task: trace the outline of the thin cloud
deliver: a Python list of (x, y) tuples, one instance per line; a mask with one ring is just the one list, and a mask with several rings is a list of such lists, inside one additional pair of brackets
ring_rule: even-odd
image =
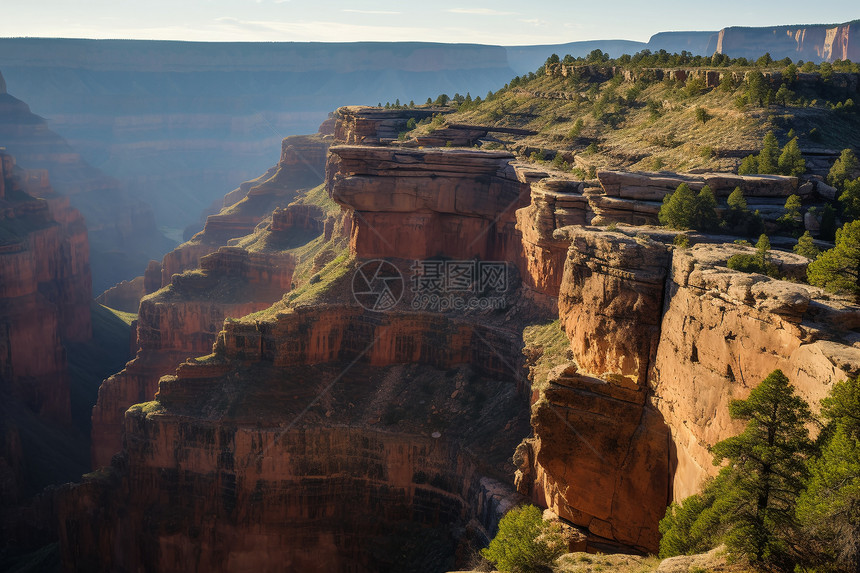
[(445, 10), (450, 13), (477, 15), (506, 16), (518, 14), (514, 12), (505, 12), (487, 8), (452, 8), (452, 9)]
[(376, 10), (348, 9), (342, 9), (342, 12), (355, 13), (363, 14), (384, 15), (399, 15), (403, 13), (398, 11)]

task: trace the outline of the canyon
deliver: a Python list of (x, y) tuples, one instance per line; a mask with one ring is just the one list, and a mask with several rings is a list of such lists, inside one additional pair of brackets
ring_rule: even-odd
[[(122, 280), (131, 280), (150, 259), (159, 259), (177, 243), (189, 239), (202, 225), (199, 212), (217, 213), (220, 199), (229, 189), (224, 182), (250, 180), (275, 162), (278, 142), (286, 135), (312, 132), (334, 108), (353, 103), (369, 105), (389, 100), (422, 102), (441, 93), (482, 95), (503, 86), (512, 76), (536, 71), (550, 54), (584, 56), (597, 48), (613, 56), (644, 50), (757, 57), (768, 51), (776, 61), (787, 56), (815, 62), (857, 58), (856, 22), (829, 26), (809, 25), (756, 28), (729, 27), (719, 31), (657, 33), (647, 42), (612, 40), (536, 46), (486, 46), (473, 44), (391, 43), (213, 43), (25, 38), (0, 38), (0, 66), (10, 90), (45, 118), (26, 129), (52, 130), (69, 142), (43, 141), (35, 148), (4, 142), (26, 168), (49, 168), (55, 184), (85, 216), (90, 227), (96, 295)], [(109, 247), (119, 244), (124, 257)], [(77, 194), (81, 187), (89, 198)]]
[[(220, 215), (211, 216), (203, 232), (147, 272), (137, 325), (138, 357), (103, 384), (93, 416), (93, 461), (102, 468), (58, 492), (59, 533), (65, 570), (113, 570), (135, 566), (168, 572), (201, 566), (214, 571), (298, 569), (312, 571), (448, 570), (465, 562), (469, 553), (492, 537), (501, 514), (528, 499), (582, 532), (575, 546), (592, 551), (655, 552), (659, 538), (657, 524), (669, 502), (694, 492), (718, 469), (710, 463), (709, 447), (742, 429), (727, 414), (728, 399), (744, 397), (771, 369), (782, 368), (813, 407), (837, 380), (860, 373), (860, 307), (806, 285), (727, 269), (728, 256), (753, 250), (723, 237), (686, 231), (691, 247), (675, 247), (678, 232), (655, 227), (656, 205), (682, 181), (697, 189), (708, 183), (721, 201), (738, 185), (753, 205), (773, 205), (798, 192), (808, 205), (825, 202), (829, 189), (818, 180), (776, 176), (603, 172), (585, 183), (520, 162), (506, 152), (384, 144), (393, 117), (353, 106), (336, 112), (335, 135), (283, 140), (280, 163), (227, 197)], [(469, 287), (458, 296), (499, 299), (493, 308), (421, 308), (421, 295), (436, 288), (426, 274), (431, 264), (504, 262), (506, 281)], [(381, 258), (390, 264), (385, 280), (396, 300), (384, 313), (367, 309), (355, 293), (358, 273)], [(325, 159), (323, 185), (304, 189), (289, 147), (314, 146)], [(802, 277), (808, 260), (776, 250), (771, 259), (785, 278)]]

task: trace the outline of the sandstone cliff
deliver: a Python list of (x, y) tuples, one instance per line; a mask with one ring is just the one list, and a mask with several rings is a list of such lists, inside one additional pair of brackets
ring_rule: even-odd
[(0, 240), (0, 297), (3, 321), (0, 362), (4, 391), (24, 401), (33, 410), (58, 421), (69, 420), (69, 393), (65, 357), (60, 340), (79, 341), (88, 340), (91, 335), (89, 306), (90, 276), (86, 230), (80, 214), (69, 206), (68, 199), (53, 192), (45, 172), (28, 172), (16, 167), (12, 155), (0, 153), (0, 177), (3, 181), (0, 191)]
[[(201, 269), (172, 275), (169, 285), (142, 300), (139, 327), (140, 353), (124, 372), (105, 382), (94, 417), (100, 464), (121, 448), (110, 467), (63, 492), (60, 510), (65, 568), (109, 570), (138, 565), (171, 572), (201, 566), (217, 571), (241, 568), (362, 571), (451, 567), (456, 550), (490, 534), (517, 491), (584, 531), (590, 550), (656, 551), (660, 518), (668, 502), (696, 490), (710, 471), (708, 447), (738, 430), (725, 414), (728, 399), (743, 396), (770, 370), (781, 366), (810, 401), (815, 403), (837, 379), (860, 369), (855, 345), (858, 309), (797, 284), (727, 271), (724, 260), (745, 248), (726, 238), (690, 234), (694, 248), (674, 249), (675, 232), (626, 224), (653, 221), (659, 201), (682, 181), (696, 188), (709, 184), (721, 200), (740, 185), (753, 205), (776, 205), (795, 192), (811, 203), (826, 199), (827, 189), (792, 178), (699, 174), (601, 172), (594, 182), (551, 177), (500, 152), (381, 145), (388, 125), (360, 118), (361, 110), (341, 114), (333, 131), (345, 140), (371, 137), (375, 145), (332, 145), (324, 184), (261, 220), (254, 232), (201, 259)], [(508, 283), (497, 307), (452, 310), (421, 307), (421, 261), (462, 263), (503, 262)], [(381, 269), (379, 257), (391, 264), (383, 281), (393, 305), (383, 313), (362, 304)], [(530, 377), (520, 376), (525, 327), (557, 329), (551, 344), (529, 342), (525, 350)], [(784, 276), (802, 277), (806, 260), (791, 254), (773, 254)], [(228, 305), (253, 302), (256, 313), (229, 319)], [(343, 504), (344, 495), (361, 501), (362, 514)], [(298, 225), (309, 233), (300, 239), (282, 234)], [(358, 272), (366, 262), (375, 265), (372, 281)], [(497, 293), (476, 289), (477, 299)], [(590, 227), (592, 220), (617, 227)]]
[(758, 28), (732, 27), (720, 30), (715, 51), (735, 57), (743, 57), (756, 59), (768, 51), (776, 61), (785, 57), (799, 60), (818, 62), (822, 61), (847, 60), (858, 61), (860, 54), (860, 22), (853, 21), (847, 23), (831, 25), (809, 25), (766, 27)]

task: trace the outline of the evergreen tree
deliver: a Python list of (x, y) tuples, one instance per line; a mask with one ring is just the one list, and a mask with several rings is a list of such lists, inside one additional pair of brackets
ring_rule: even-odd
[(707, 231), (713, 230), (718, 227), (718, 217), (716, 211), (717, 205), (715, 197), (709, 186), (705, 185), (696, 197), (690, 224), (695, 229)]
[(839, 199), (845, 220), (850, 221), (860, 218), (860, 177), (851, 181), (846, 180), (843, 185), (844, 191), (840, 194)]
[(820, 250), (814, 243), (814, 241), (809, 231), (805, 231), (798, 240), (798, 243), (793, 248), (793, 252), (797, 254), (808, 258), (814, 261), (820, 254)]
[(787, 199), (784, 205), (785, 213), (778, 218), (778, 223), (782, 231), (796, 236), (800, 234), (800, 230), (803, 224), (801, 210), (802, 206), (800, 197), (795, 194), (791, 194)]
[(555, 559), (565, 552), (566, 547), (557, 525), (543, 521), (541, 511), (532, 505), (512, 509), (500, 520), (498, 532), (488, 547), (482, 550), (481, 554), (495, 565), (499, 571), (514, 573), (536, 573), (548, 570)]
[(774, 174), (778, 172), (779, 145), (776, 137), (772, 131), (769, 131), (763, 139), (763, 146), (761, 151), (758, 156), (758, 173), (763, 174)]
[(779, 370), (775, 370), (751, 392), (747, 400), (733, 400), (728, 409), (732, 418), (747, 421), (747, 426), (741, 434), (719, 442), (713, 447), (714, 463), (719, 464), (727, 461), (725, 484), (719, 507), (729, 509), (721, 518), (727, 529), (724, 540), (731, 551), (746, 556), (755, 562), (787, 567), (788, 549), (786, 539), (791, 528), (795, 524), (794, 507), (806, 476), (805, 458), (813, 450), (806, 425), (812, 418), (806, 403), (796, 395), (787, 377)]
[(740, 212), (748, 212), (748, 205), (742, 190), (740, 187), (736, 187), (727, 198), (727, 203), (730, 210)]
[(754, 154), (746, 156), (742, 161), (738, 169), (738, 175), (748, 175), (755, 174), (759, 173), (758, 156)]
[(854, 178), (854, 172), (858, 170), (858, 160), (851, 149), (844, 149), (830, 170), (827, 177), (827, 182), (838, 189), (842, 191), (845, 181)]
[(696, 196), (686, 183), (681, 183), (676, 190), (676, 191), (664, 197), (663, 203), (658, 214), (658, 218), (661, 225), (676, 229), (686, 229), (691, 228), (691, 217), (695, 209), (696, 200)]
[(860, 440), (860, 379), (854, 377), (836, 384), (829, 397), (822, 400), (822, 414), (828, 423), (819, 441), (823, 443), (820, 455), (809, 463), (810, 478), (798, 501), (796, 515), (804, 530), (804, 538), (810, 541), (807, 545), (816, 556), (816, 562), (829, 564), (828, 570), (854, 572), (860, 569)]
[(792, 176), (801, 176), (806, 170), (806, 165), (798, 145), (796, 136), (788, 142), (784, 147), (778, 159), (778, 170), (780, 174)]
[(840, 294), (848, 294), (860, 298), (860, 284), (857, 279), (860, 275), (860, 219), (846, 224), (836, 232), (836, 242), (835, 247), (821, 254), (807, 269), (807, 276), (810, 284), (824, 288), (829, 291)]

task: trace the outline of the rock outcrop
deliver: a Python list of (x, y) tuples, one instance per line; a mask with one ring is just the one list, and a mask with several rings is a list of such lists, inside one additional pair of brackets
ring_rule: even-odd
[[(417, 571), (453, 568), (457, 548), (466, 546), (469, 535), (487, 539), (502, 514), (520, 499), (509, 485), (508, 455), (527, 430), (526, 404), (518, 395), (515, 374), (501, 358), (519, 350), (518, 333), (501, 327), (499, 313), (468, 317), (400, 311), (379, 314), (339, 300), (329, 303), (271, 310), (246, 319), (226, 321), (211, 356), (184, 362), (173, 376), (162, 377), (155, 402), (134, 407), (125, 415), (125, 448), (105, 477), (71, 488), (61, 497), (61, 535), (77, 543), (64, 545), (63, 558), (66, 569), (113, 570), (141, 563), (157, 571), (182, 571), (201, 563), (214, 572), (253, 566), (256, 570), (367, 571), (398, 566)], [(348, 298), (349, 272), (331, 292)]]
[(393, 257), (423, 259), (442, 254), (459, 259), (478, 257), (484, 260), (508, 260), (518, 247), (515, 237), (515, 210), (527, 204), (529, 188), (518, 180), (515, 171), (509, 164), (512, 156), (506, 152), (436, 149), (415, 150), (403, 148), (337, 145), (332, 147), (327, 167), (326, 186), (331, 199), (354, 212), (350, 249), (360, 258)]
[[(743, 397), (776, 367), (784, 371), (804, 399), (814, 408), (837, 381), (860, 372), (860, 337), (855, 333), (860, 321), (860, 308), (833, 300), (817, 288), (728, 270), (724, 265), (730, 255), (745, 248), (731, 245), (697, 245), (691, 249), (675, 251), (667, 278), (659, 344), (651, 377), (656, 403), (671, 429), (678, 459), (674, 477), (675, 498), (680, 499), (697, 491), (703, 478), (716, 472), (707, 447), (743, 429), (741, 423), (728, 419), (728, 401)], [(791, 265), (805, 267), (805, 259), (786, 253), (773, 255), (789, 273)]]
[(767, 52), (776, 60), (788, 57), (797, 60), (819, 62), (824, 61), (847, 60), (856, 61), (860, 60), (860, 26), (857, 21), (834, 25), (809, 25), (766, 27), (730, 27), (720, 30), (717, 41), (716, 51), (735, 57), (743, 57), (756, 59)]
[(237, 247), (222, 247), (216, 252), (202, 257), (200, 270), (173, 275), (171, 284), (141, 300), (137, 324), (137, 355), (123, 371), (104, 381), (99, 391), (98, 401), (93, 410), (92, 455), (94, 468), (108, 465), (112, 456), (122, 449), (122, 414), (132, 404), (148, 401), (155, 394), (159, 377), (174, 371), (178, 364), (187, 357), (209, 353), (225, 318), (242, 316), (267, 308), (290, 289), (295, 261), (291, 255), (249, 252)]

